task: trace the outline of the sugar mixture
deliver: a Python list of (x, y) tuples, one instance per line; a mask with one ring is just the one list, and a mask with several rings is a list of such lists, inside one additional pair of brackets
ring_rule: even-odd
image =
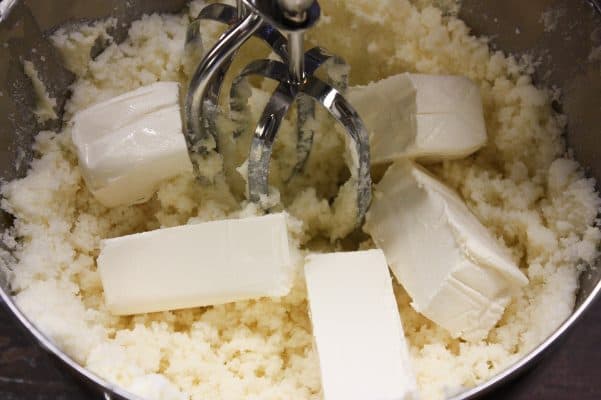
[[(283, 298), (240, 302), (217, 306), (124, 317), (112, 316), (106, 309), (95, 263), (101, 239), (181, 224), (254, 215), (258, 211), (245, 200), (244, 180), (237, 170), (247, 157), (249, 133), (236, 140), (224, 128), (220, 138), (223, 153), (203, 160), (203, 170), (213, 178), (213, 185), (199, 186), (192, 175), (180, 176), (164, 183), (150, 202), (129, 207), (105, 208), (92, 197), (82, 179), (67, 123), (63, 132), (40, 132), (35, 143), (36, 156), (26, 177), (2, 185), (2, 207), (15, 216), (14, 227), (4, 238), (18, 260), (12, 268), (11, 283), (18, 306), (64, 351), (92, 371), (148, 399), (321, 399), (318, 361), (313, 345), (304, 284), (300, 276), (291, 294)], [(467, 159), (426, 166), (437, 176), (459, 192), (472, 211), (510, 253), (529, 280), (486, 339), (472, 344), (455, 338), (410, 308), (408, 296), (398, 284), (395, 291), (422, 398), (439, 399), (483, 382), (524, 355), (551, 333), (572, 312), (580, 272), (597, 258), (601, 232), (594, 224), (600, 204), (593, 182), (570, 157), (562, 137), (566, 119), (551, 109), (551, 93), (533, 86), (528, 67), (512, 57), (490, 49), (486, 40), (472, 36), (467, 26), (451, 13), (418, 1), (323, 0), (323, 17), (308, 39), (344, 57), (351, 66), (351, 84), (363, 84), (402, 72), (465, 75), (480, 85), (488, 134), (488, 145)], [(88, 53), (98, 37), (110, 38), (111, 20), (83, 26), (74, 31), (58, 30), (51, 39), (77, 76), (64, 118), (95, 103), (158, 80), (180, 81), (184, 87), (191, 70), (181, 63), (186, 26), (203, 4), (194, 2), (180, 15), (148, 15), (133, 23), (125, 42), (111, 44), (93, 60)], [(317, 132), (305, 175), (285, 184), (294, 160), (295, 133), (288, 122), (275, 144), (270, 183), (278, 189), (282, 205), (296, 220), (293, 234), (302, 252), (365, 248), (373, 246), (367, 238), (345, 238), (353, 227), (345, 208), (345, 189), (339, 189), (348, 175), (343, 157), (344, 141), (330, 122)], [(269, 54), (259, 42), (247, 45), (233, 69), (252, 58)], [(221, 27), (207, 23), (203, 36), (215, 39)], [(262, 92), (258, 92), (255, 113), (259, 112)]]

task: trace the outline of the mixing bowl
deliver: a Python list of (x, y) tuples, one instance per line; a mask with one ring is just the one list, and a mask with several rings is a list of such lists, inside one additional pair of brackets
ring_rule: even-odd
[[(530, 57), (538, 63), (535, 78), (540, 85), (561, 88), (562, 97), (552, 105), (567, 116), (567, 141), (577, 159), (593, 177), (601, 178), (601, 149), (596, 142), (601, 121), (601, 3), (593, 0), (488, 0), (463, 0), (460, 15), (477, 35), (485, 35), (491, 38), (492, 46), (519, 56)], [(69, 93), (68, 88), (75, 76), (64, 68), (57, 53), (47, 40), (48, 34), (58, 27), (83, 21), (115, 16), (119, 21), (113, 33), (118, 40), (125, 37), (130, 22), (149, 12), (176, 12), (184, 6), (184, 0), (39, 0), (2, 0), (0, 4), (0, 176), (4, 181), (23, 176), (32, 157), (31, 145), (35, 134), (42, 129), (60, 129), (61, 120), (40, 124), (34, 116), (35, 94), (29, 78), (24, 74), (20, 59), (32, 60), (48, 90), (61, 109)], [(595, 299), (601, 290), (601, 267), (583, 274), (573, 313), (552, 335), (517, 363), (481, 385), (457, 395), (455, 399), (469, 399), (478, 397), (514, 377), (532, 365), (574, 325)], [(59, 349), (38, 330), (15, 305), (11, 298), (4, 261), (0, 257), (0, 294), (3, 304), (22, 326), (47, 350), (83, 381), (97, 390), (107, 399), (133, 399), (137, 398), (83, 368)], [(3, 212), (0, 216), (0, 227), (5, 230), (11, 226), (11, 217)], [(104, 43), (98, 41), (91, 52), (101, 52)]]

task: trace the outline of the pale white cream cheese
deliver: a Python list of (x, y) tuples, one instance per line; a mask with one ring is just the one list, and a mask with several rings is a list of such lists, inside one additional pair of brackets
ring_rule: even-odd
[(305, 267), (305, 274), (314, 339), (319, 358), (324, 400), (363, 400), (368, 399), (391, 400), (414, 399), (418, 397), (415, 379), (385, 257), (381, 250), (362, 251), (307, 255)]
[(505, 251), (471, 212), (456, 193), (438, 181), (422, 168), (408, 161), (401, 161), (392, 165), (376, 187), (371, 207), (367, 215), (364, 230), (370, 234), (378, 247), (382, 249), (395, 276), (412, 298), (412, 304), (415, 309), (450, 332), (452, 336), (474, 341), (483, 339), (501, 317), (515, 290), (527, 284), (528, 280)]
[(292, 287), (295, 274), (289, 248), (286, 214), (280, 213), (258, 217), (215, 221), (174, 227), (103, 240), (97, 263), (102, 283), (106, 305), (111, 313), (121, 315), (161, 311), (220, 304), (262, 297), (277, 297), (286, 295)]
[(370, 133), (371, 161), (375, 164), (388, 162), (403, 158), (416, 158), (426, 161), (438, 161), (448, 159), (462, 158), (474, 152), (486, 143), (486, 129), (481, 98), (478, 86), (467, 78), (460, 76), (434, 75), (403, 73), (363, 86), (350, 87), (348, 94), (349, 101), (355, 107)]
[(157, 82), (99, 103), (77, 113), (73, 118), (72, 139), (77, 151), (80, 167), (88, 188), (100, 202), (106, 206), (128, 205), (147, 201), (155, 192), (160, 182), (164, 180), (185, 172), (191, 172), (192, 168), (182, 130), (179, 100), (179, 84), (175, 82)]

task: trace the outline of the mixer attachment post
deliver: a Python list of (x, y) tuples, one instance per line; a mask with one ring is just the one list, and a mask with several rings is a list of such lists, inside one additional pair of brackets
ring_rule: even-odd
[[(257, 60), (252, 62), (234, 79), (230, 92), (230, 116), (242, 126), (247, 124), (248, 106), (242, 89), (248, 76), (256, 75), (278, 82), (255, 128), (249, 154), (248, 173), (249, 199), (260, 204), (268, 194), (268, 178), (272, 147), (281, 123), (287, 114), (293, 102), (297, 101), (297, 160), (289, 179), (302, 172), (312, 146), (314, 133), (310, 122), (314, 118), (316, 104), (322, 105), (344, 128), (348, 137), (351, 165), (351, 184), (356, 188), (357, 224), (361, 223), (371, 200), (371, 184), (368, 134), (358, 114), (342, 95), (347, 86), (348, 70), (344, 61), (320, 48), (314, 48), (304, 53), (304, 32), (315, 24), (319, 18), (320, 8), (316, 0), (243, 0), (237, 2), (237, 7), (214, 3), (204, 8), (188, 29), (185, 50), (187, 60), (203, 50), (199, 29), (202, 20), (212, 20), (227, 24), (229, 28), (203, 57), (191, 79), (186, 99), (184, 123), (189, 150), (193, 156), (218, 150), (216, 119), (219, 106), (219, 98), (225, 74), (229, 68), (233, 57), (241, 46), (253, 35), (267, 43), (280, 60)], [(313, 74), (323, 65), (328, 65), (326, 82), (322, 81)], [(234, 135), (241, 134), (239, 129)]]

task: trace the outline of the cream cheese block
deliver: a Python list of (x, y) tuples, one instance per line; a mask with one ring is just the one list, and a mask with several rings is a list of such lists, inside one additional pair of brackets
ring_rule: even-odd
[(113, 314), (122, 315), (170, 310), (220, 304), (263, 297), (276, 297), (288, 294), (293, 284), (295, 270), (290, 255), (286, 219), (286, 214), (280, 213), (265, 216), (231, 220), (222, 220), (174, 227), (103, 240), (97, 262), (108, 310)]
[(364, 230), (369, 233), (378, 247), (382, 249), (395, 276), (412, 298), (412, 306), (419, 312), (449, 331), (453, 337), (461, 337), (469, 341), (482, 340), (501, 317), (515, 290), (527, 284), (528, 280), (505, 251), (471, 212), (456, 193), (438, 181), (422, 168), (408, 161), (400, 161), (393, 164), (376, 187), (370, 210), (367, 214)]
[(348, 95), (350, 103), (355, 107), (370, 133), (371, 161), (375, 164), (388, 162), (403, 158), (417, 158), (427, 161), (438, 161), (449, 159), (462, 158), (474, 152), (486, 143), (486, 129), (481, 98), (478, 86), (470, 80), (461, 76), (430, 75), (403, 73), (363, 86), (350, 87)]
[(72, 140), (77, 150), (79, 165), (88, 188), (102, 204), (109, 207), (134, 204), (146, 201), (152, 196), (162, 181), (182, 173), (193, 171), (182, 129), (179, 100), (179, 84), (175, 82), (157, 82), (99, 103), (78, 113), (73, 117)]
[(319, 358), (324, 400), (363, 400), (367, 399), (390, 400), (417, 399), (417, 387), (409, 355), (385, 257), (381, 250), (362, 251), (307, 255), (304, 269), (315, 345)]

